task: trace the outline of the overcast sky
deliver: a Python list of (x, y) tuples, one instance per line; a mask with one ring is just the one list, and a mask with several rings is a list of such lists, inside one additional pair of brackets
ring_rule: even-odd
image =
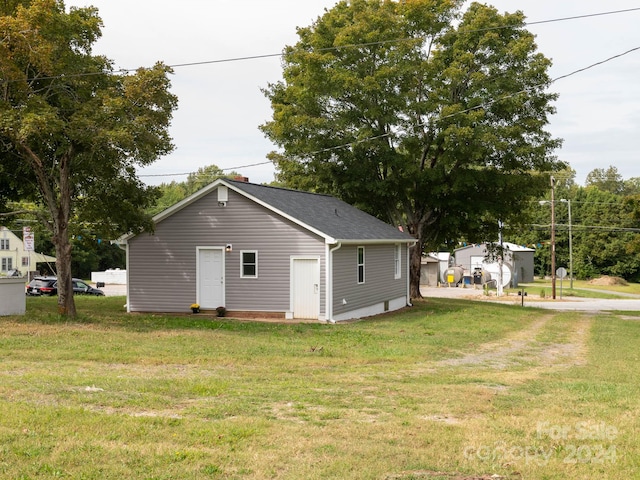
[[(333, 0), (183, 0), (179, 2), (160, 0), (67, 0), (66, 6), (96, 6), (104, 23), (103, 35), (94, 48), (94, 54), (103, 54), (114, 61), (116, 68), (128, 69), (151, 66), (157, 61), (174, 65), (280, 53), (284, 46), (297, 43), (296, 27), (309, 25), (337, 2)], [(140, 172), (148, 184), (185, 180), (187, 173), (212, 164), (238, 171), (256, 183), (272, 181), (274, 170), (272, 164), (248, 166), (266, 161), (266, 154), (275, 148), (257, 128), (271, 116), (270, 104), (259, 89), (281, 78), (281, 60), (276, 56), (268, 58), (177, 67), (172, 78), (172, 90), (180, 100), (170, 129), (177, 150)], [(553, 136), (564, 138), (564, 145), (557, 153), (560, 159), (569, 162), (580, 184), (591, 170), (614, 165), (624, 178), (640, 177), (639, 139), (640, 135), (640, 50), (554, 83), (550, 90), (560, 94), (549, 129)], [(557, 78), (640, 46), (640, 11), (528, 26), (536, 36), (539, 50), (553, 61), (550, 77)], [(502, 11), (522, 10), (531, 22), (635, 8), (640, 8), (640, 1), (622, 0), (497, 0), (488, 2)]]

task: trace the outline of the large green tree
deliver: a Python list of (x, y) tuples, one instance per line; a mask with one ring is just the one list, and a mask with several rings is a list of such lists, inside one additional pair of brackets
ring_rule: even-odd
[(602, 191), (614, 194), (621, 194), (625, 192), (625, 182), (621, 174), (620, 174), (615, 166), (609, 166), (606, 170), (602, 168), (597, 168), (589, 172), (585, 180), (585, 187), (593, 186)]
[(95, 8), (72, 8), (68, 12), (61, 0), (34, 0), (21, 2), (11, 1), (0, 4), (0, 156), (4, 178), (1, 187), (0, 198), (17, 195), (32, 198), (42, 206), (46, 214), (42, 220), (50, 231), (56, 252), (59, 293), (58, 303), (60, 313), (76, 316), (71, 280), (71, 236), (77, 224), (107, 238), (149, 227), (149, 216), (142, 210), (155, 200), (157, 191), (144, 185), (137, 177), (135, 167), (149, 164), (174, 148), (167, 130), (178, 99), (169, 92), (169, 68), (159, 63), (150, 68), (141, 68), (133, 74), (115, 73), (110, 59), (92, 55), (92, 45), (100, 36), (102, 23)]
[(550, 153), (561, 144), (545, 130), (556, 94), (548, 93), (550, 61), (538, 52), (533, 35), (525, 29), (523, 13), (499, 14), (494, 8), (474, 3), (463, 13), (461, 0), (343, 0), (308, 27), (298, 29), (299, 42), (283, 51), (283, 81), (271, 84), (264, 90), (272, 105), (273, 118), (260, 128), (281, 150), (270, 155), (278, 170), (278, 179), (293, 187), (330, 192), (410, 232), (418, 241), (411, 256), (411, 295), (419, 297), (420, 262), (423, 250), (463, 236), (473, 241), (497, 238), (498, 220), (514, 222), (528, 200), (549, 188), (548, 172), (564, 166)]

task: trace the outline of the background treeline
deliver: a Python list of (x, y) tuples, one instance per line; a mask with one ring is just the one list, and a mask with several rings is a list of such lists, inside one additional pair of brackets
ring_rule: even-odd
[[(72, 245), (72, 272), (75, 277), (86, 279), (90, 279), (92, 271), (102, 271), (112, 268), (126, 268), (126, 258), (124, 250), (111, 242), (115, 239), (102, 238), (94, 231), (92, 221), (88, 219), (76, 219), (73, 225), (74, 234), (71, 241)], [(189, 175), (185, 181), (179, 182), (162, 183), (157, 188), (157, 200), (154, 206), (146, 212), (150, 215), (154, 215), (178, 202), (220, 177), (224, 176), (232, 178), (239, 175), (237, 172), (225, 173), (214, 164), (200, 169), (195, 173)], [(50, 233), (41, 225), (33, 205), (25, 203), (17, 203), (12, 206), (21, 213), (14, 220), (5, 222), (8, 227), (21, 238), (22, 225), (30, 225), (34, 231), (36, 241), (35, 248), (37, 252), (55, 256), (55, 249), (50, 239)], [(39, 264), (40, 274), (55, 274), (55, 265)]]
[[(575, 183), (575, 173), (570, 170), (557, 173), (555, 193), (556, 265), (569, 268), (569, 224), (571, 227), (574, 278), (582, 279), (594, 278), (603, 275), (619, 276), (629, 281), (640, 281), (640, 178), (623, 179), (614, 166), (606, 169), (596, 169), (588, 174), (584, 187)], [(551, 273), (550, 248), (551, 216), (550, 191), (546, 197), (531, 202), (527, 212), (523, 212), (524, 228), (505, 229), (505, 240), (535, 249), (535, 265), (536, 275), (542, 277)], [(125, 252), (109, 240), (100, 238), (92, 232), (90, 222), (78, 223), (77, 233), (73, 239), (73, 273), (76, 277), (89, 278), (92, 271), (99, 271), (111, 268), (126, 268)], [(157, 188), (158, 201), (147, 213), (154, 215), (180, 201), (220, 177), (234, 177), (240, 174), (235, 172), (225, 173), (216, 164), (201, 168), (182, 182), (161, 183)], [(32, 224), (36, 234), (36, 250), (54, 256), (53, 244), (47, 239), (48, 233)], [(14, 223), (10, 228), (18, 231), (22, 226)], [(571, 222), (569, 222), (569, 201), (571, 208)], [(444, 250), (453, 248), (445, 245)]]
[[(555, 193), (556, 265), (565, 267), (569, 270), (570, 261), (569, 250), (569, 231), (571, 227), (574, 278), (589, 279), (604, 275), (618, 276), (630, 281), (640, 281), (640, 178), (623, 179), (614, 166), (606, 169), (596, 169), (589, 173), (584, 186), (576, 185), (573, 171), (557, 173)], [(550, 240), (551, 228), (550, 190), (546, 198), (532, 202), (526, 215), (529, 222), (526, 228), (511, 232), (506, 240), (536, 249), (535, 260), (536, 275), (542, 276), (551, 274)], [(569, 206), (571, 210), (571, 223), (569, 219)]]

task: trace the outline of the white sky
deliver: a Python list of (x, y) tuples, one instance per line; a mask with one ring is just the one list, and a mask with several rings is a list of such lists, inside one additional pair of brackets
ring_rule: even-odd
[[(96, 6), (104, 23), (103, 35), (94, 48), (94, 54), (103, 54), (114, 61), (116, 68), (128, 69), (151, 66), (158, 60), (171, 65), (280, 53), (284, 47), (297, 42), (296, 27), (309, 25), (319, 16), (336, 4), (335, 0), (185, 0), (178, 2), (159, 0), (66, 0), (66, 6)], [(235, 169), (257, 183), (273, 181), (274, 168), (271, 164), (248, 167), (242, 166), (265, 162), (267, 153), (275, 148), (257, 128), (271, 117), (271, 108), (259, 89), (280, 79), (281, 65), (278, 56), (260, 59), (175, 68), (172, 91), (180, 100), (170, 131), (177, 150), (140, 172), (144, 181), (150, 184), (186, 180), (186, 175), (164, 176), (191, 172), (214, 163), (224, 169)], [(591, 170), (614, 165), (624, 178), (640, 177), (639, 139), (640, 133), (640, 50), (552, 84), (551, 91), (561, 94), (548, 129), (553, 136), (563, 138), (565, 144), (556, 154), (574, 169), (580, 184)], [(550, 75), (555, 78), (640, 46), (640, 11), (528, 26), (536, 36), (539, 50), (554, 62)], [(640, 0), (496, 0), (487, 2), (502, 12), (522, 10), (531, 22), (640, 7)]]

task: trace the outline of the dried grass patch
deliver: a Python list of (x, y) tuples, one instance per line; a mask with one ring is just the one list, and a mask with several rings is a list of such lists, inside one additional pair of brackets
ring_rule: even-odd
[(592, 285), (603, 286), (614, 286), (618, 285), (625, 286), (629, 285), (627, 281), (620, 277), (608, 276), (605, 275), (598, 278), (588, 281), (588, 284)]

